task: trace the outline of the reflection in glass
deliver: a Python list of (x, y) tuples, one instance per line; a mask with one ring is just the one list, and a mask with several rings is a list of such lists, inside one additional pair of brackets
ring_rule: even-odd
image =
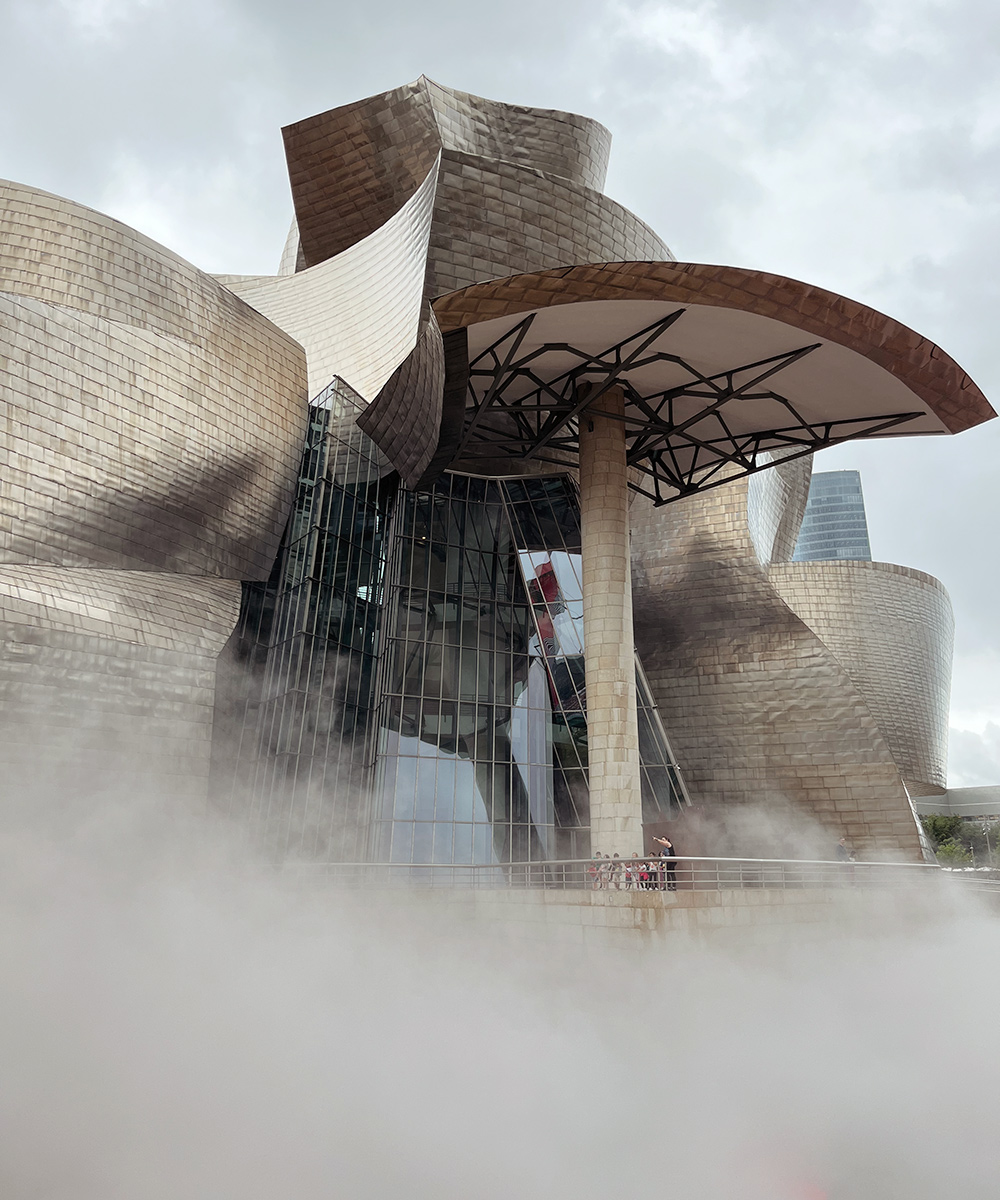
[[(271, 581), (248, 588), (237, 635), (241, 657), (249, 664), (238, 700), (242, 715), (224, 714), (240, 739), (235, 765), (226, 763), (234, 809), (242, 807), (253, 835), (281, 859), (497, 864), (585, 857), (590, 853), (587, 737), (579, 515), (575, 484), (565, 476), (496, 480), (446, 474), (428, 491), (406, 492), (355, 423), (362, 402), (337, 380), (313, 404), (293, 512)], [(682, 787), (644, 677), (636, 664), (644, 813), (651, 820), (684, 802)]]
[(392, 492), (381, 480), (386, 470), (373, 443), (354, 424), (365, 403), (337, 379), (312, 404), (297, 489), (282, 552), (268, 588), (272, 612), (266, 632), (266, 662), (245, 705), (243, 736), (232, 786), (233, 808), (245, 808), (252, 835), (277, 858), (360, 860), (367, 856), (369, 833), (367, 770), (374, 753), (370, 738), (376, 663), (384, 587), (386, 515)]
[[(376, 856), (401, 861), (504, 863), (589, 855), (589, 813), (579, 511), (574, 486), (565, 476), (502, 481), (447, 475), (430, 492), (399, 494), (389, 558), (397, 564), (396, 582), (390, 587), (379, 718), (381, 729)], [(644, 810), (652, 819), (684, 801), (675, 768), (648, 689), (639, 673), (639, 694)]]

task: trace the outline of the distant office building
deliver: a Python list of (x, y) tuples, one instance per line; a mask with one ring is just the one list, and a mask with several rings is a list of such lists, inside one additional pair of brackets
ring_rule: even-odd
[(812, 477), (806, 509), (792, 561), (847, 560), (872, 561), (863, 495), (859, 472), (850, 470), (815, 473)]
[(1000, 820), (1000, 786), (994, 785), (958, 788), (948, 788), (939, 795), (921, 796), (913, 796), (915, 809), (919, 815), (937, 814), (960, 816), (965, 820), (980, 821), (993, 821)]

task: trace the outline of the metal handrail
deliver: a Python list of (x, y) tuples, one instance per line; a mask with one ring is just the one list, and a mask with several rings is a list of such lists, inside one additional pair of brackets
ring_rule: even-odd
[(784, 859), (738, 857), (702, 857), (684, 854), (664, 857), (646, 854), (635, 858), (606, 859), (593, 857), (576, 859), (541, 859), (506, 863), (382, 862), (303, 861), (294, 865), (321, 867), (378, 867), (396, 869), (442, 869), (503, 870), (519, 868), (560, 867), (578, 865), (588, 866), (598, 863), (660, 862), (755, 863), (795, 866), (816, 865), (843, 867), (887, 867), (899, 869), (941, 871), (941, 867), (935, 863), (912, 863), (895, 861), (865, 860), (846, 861), (842, 860)]
[[(507, 863), (393, 863), (305, 862), (283, 866), (321, 873), (346, 886), (417, 886), (495, 889), (531, 888), (569, 890), (670, 892), (769, 888), (788, 889), (909, 886), (932, 877), (941, 878), (952, 874), (931, 863), (688, 856), (662, 857), (649, 855), (634, 859), (595, 858)], [(1000, 891), (1000, 875), (992, 879), (977, 878), (962, 881), (968, 887)]]

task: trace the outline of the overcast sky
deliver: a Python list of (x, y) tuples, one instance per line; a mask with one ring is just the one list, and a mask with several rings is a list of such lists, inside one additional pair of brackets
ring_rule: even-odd
[[(212, 272), (275, 271), (291, 212), (279, 130), (282, 125), (427, 74), (441, 83), (504, 101), (574, 110), (602, 120), (615, 136), (607, 191), (653, 225), (682, 260), (728, 263), (786, 274), (841, 292), (887, 312), (941, 344), (1000, 405), (998, 202), (1000, 198), (1000, 5), (986, 0), (842, 0), (827, 6), (812, 0), (495, 0), (0, 0), (0, 175), (65, 195), (122, 219)], [(951, 785), (1000, 783), (1000, 581), (996, 526), (1000, 495), (1000, 420), (955, 438), (877, 442), (825, 452), (816, 468), (857, 467), (863, 472), (874, 558), (930, 571), (950, 589), (957, 622)]]

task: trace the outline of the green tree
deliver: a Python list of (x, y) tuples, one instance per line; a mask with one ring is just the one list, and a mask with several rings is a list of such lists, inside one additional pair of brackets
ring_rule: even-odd
[[(964, 819), (958, 816), (939, 814), (928, 814), (919, 818), (940, 862), (944, 863), (949, 855), (954, 856), (956, 848), (965, 852), (968, 857), (962, 861), (969, 861), (976, 865), (1000, 867), (1000, 822), (986, 822), (974, 819)], [(941, 855), (940, 850), (949, 845), (953, 848), (946, 852), (944, 859)]]
[(935, 850), (941, 844), (949, 840), (961, 840), (964, 822), (960, 816), (937, 814), (927, 814), (920, 818), (923, 827)]
[(936, 852), (937, 860), (942, 866), (957, 867), (972, 865), (973, 857), (972, 851), (955, 839), (949, 839), (937, 845)]

